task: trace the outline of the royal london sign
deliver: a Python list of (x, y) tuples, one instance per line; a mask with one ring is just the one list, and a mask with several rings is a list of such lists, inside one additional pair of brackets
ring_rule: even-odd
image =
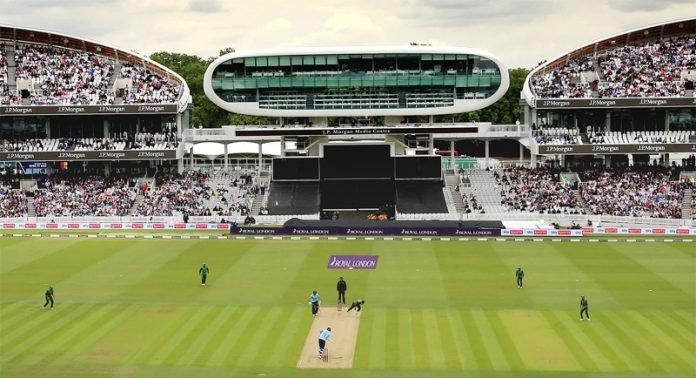
[(544, 155), (601, 154), (647, 154), (670, 153), (696, 153), (696, 143), (688, 143), (684, 144), (636, 144), (622, 145), (602, 144), (592, 145), (588, 144), (584, 145), (540, 145), (538, 148), (538, 153)]
[(562, 109), (566, 108), (570, 109), (583, 108), (625, 108), (656, 107), (696, 107), (696, 97), (691, 98), (679, 97), (671, 97), (669, 98), (601, 98), (589, 99), (585, 98), (577, 99), (544, 99), (536, 100), (535, 104), (537, 109)]
[(177, 105), (173, 104), (141, 104), (139, 105), (65, 105), (55, 106), (51, 105), (41, 106), (0, 106), (0, 116), (20, 116), (43, 115), (79, 115), (112, 114), (173, 114), (177, 113)]

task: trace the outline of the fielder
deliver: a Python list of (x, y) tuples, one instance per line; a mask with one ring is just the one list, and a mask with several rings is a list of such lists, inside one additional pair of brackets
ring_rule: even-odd
[(520, 268), (518, 267), (516, 272), (516, 276), (518, 288), (522, 288), (523, 286), (524, 271)]
[(315, 289), (310, 296), (309, 299), (309, 303), (311, 306), (311, 311), (313, 316), (316, 317), (319, 310), (320, 302), (320, 298), (318, 293)]
[(586, 316), (588, 321), (590, 321), (590, 318), (588, 310), (588, 302), (585, 296), (581, 296), (580, 305), (581, 308), (580, 313), (581, 322), (583, 320), (583, 312)]
[(357, 299), (356, 301), (352, 302), (351, 306), (348, 308), (347, 312), (349, 312), (354, 308), (356, 308), (356, 311), (359, 312), (361, 311), (362, 305), (364, 305), (365, 301), (361, 299)]
[(204, 262), (202, 266), (199, 270), (199, 274), (201, 278), (201, 284), (202, 286), (206, 286), (207, 276), (209, 273), (209, 269)]
[(43, 304), (43, 308), (44, 310), (49, 303), (50, 303), (50, 307), (52, 311), (54, 304), (54, 290), (52, 286), (49, 286), (45, 293), (45, 299), (46, 301), (44, 305)]
[(319, 345), (319, 354), (318, 358), (321, 359), (323, 358), (324, 349), (327, 341), (328, 341), (331, 335), (331, 329), (332, 328), (328, 327), (325, 329), (321, 329), (318, 341)]

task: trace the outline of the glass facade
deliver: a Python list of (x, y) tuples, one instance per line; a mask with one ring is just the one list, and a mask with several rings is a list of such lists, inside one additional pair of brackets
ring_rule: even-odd
[(262, 56), (231, 59), (217, 66), (212, 76), (212, 87), (220, 98), (228, 102), (258, 102), (261, 108), (274, 109), (360, 109), (375, 108), (386, 109), (442, 107), (453, 106), (455, 99), (484, 99), (492, 96), (501, 85), (501, 73), (497, 65), (489, 59), (475, 55), (458, 54), (336, 54), (324, 55)]

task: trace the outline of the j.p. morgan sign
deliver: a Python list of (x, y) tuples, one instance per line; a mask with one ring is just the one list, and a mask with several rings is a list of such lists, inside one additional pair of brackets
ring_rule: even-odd
[(136, 151), (130, 150), (128, 151), (70, 151), (48, 152), (0, 152), (0, 161), (56, 161), (105, 160), (167, 160), (176, 159), (176, 150), (148, 150)]
[(610, 145), (606, 144), (598, 145), (545, 145), (539, 146), (539, 154), (548, 155), (583, 154), (648, 154), (671, 153), (696, 153), (696, 144), (692, 143), (690, 144), (647, 144), (625, 145)]
[(149, 105), (143, 104), (141, 105), (88, 105), (42, 106), (0, 106), (0, 116), (20, 116), (43, 115), (83, 115), (106, 114), (172, 114), (177, 113), (177, 105), (173, 104), (159, 104)]
[(616, 98), (578, 99), (544, 99), (536, 100), (536, 109), (542, 109), (575, 108), (620, 108), (643, 107), (696, 107), (696, 98), (690, 98), (678, 97), (676, 98)]

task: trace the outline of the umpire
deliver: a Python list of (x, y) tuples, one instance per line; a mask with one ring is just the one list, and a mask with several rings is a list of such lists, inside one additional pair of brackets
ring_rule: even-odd
[(338, 303), (341, 304), (346, 304), (345, 297), (345, 293), (347, 290), (347, 284), (343, 277), (340, 277), (340, 278), (337, 284), (338, 298)]

